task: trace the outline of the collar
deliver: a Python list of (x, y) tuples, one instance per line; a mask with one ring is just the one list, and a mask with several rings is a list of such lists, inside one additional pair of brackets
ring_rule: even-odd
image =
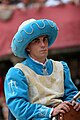
[(48, 59), (46, 57), (45, 63), (42, 63), (34, 59), (29, 55), (30, 58), (35, 62), (42, 65), (43, 66), (45, 66), (48, 61)]

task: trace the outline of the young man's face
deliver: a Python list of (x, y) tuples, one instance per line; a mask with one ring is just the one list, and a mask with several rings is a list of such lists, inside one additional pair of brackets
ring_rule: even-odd
[(40, 62), (44, 62), (46, 57), (47, 57), (48, 53), (48, 36), (46, 35), (42, 36), (41, 36), (33, 40), (27, 47), (27, 51), (29, 51), (30, 56), (34, 59)]

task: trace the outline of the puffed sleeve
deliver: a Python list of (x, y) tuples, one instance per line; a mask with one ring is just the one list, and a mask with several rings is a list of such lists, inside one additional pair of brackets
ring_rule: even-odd
[[(78, 89), (77, 88), (73, 82), (71, 78), (71, 75), (70, 70), (66, 62), (62, 61), (61, 61), (63, 65), (64, 71), (64, 95), (63, 100), (66, 101), (71, 101), (74, 96), (78, 93)], [(77, 101), (80, 102), (80, 100)]]
[(24, 75), (21, 70), (13, 67), (11, 68), (10, 68), (6, 76), (4, 84), (4, 88), (6, 100), (7, 105), (12, 113), (17, 119), (22, 120), (26, 120), (31, 119), (35, 117), (36, 117), (40, 118), (39, 117), (43, 118), (41, 117), (49, 118), (50, 113), (51, 109), (51, 108), (38, 104), (31, 104), (29, 101), (28, 86), (27, 80), (26, 79)]

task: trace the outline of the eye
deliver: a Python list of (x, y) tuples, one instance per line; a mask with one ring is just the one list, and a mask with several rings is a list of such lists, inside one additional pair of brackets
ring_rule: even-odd
[(37, 43), (38, 41), (38, 39), (34, 40), (34, 43)]
[(45, 36), (43, 40), (46, 41), (48, 41), (49, 37), (48, 39), (48, 36)]
[(32, 41), (33, 44), (38, 43), (39, 39), (37, 38)]

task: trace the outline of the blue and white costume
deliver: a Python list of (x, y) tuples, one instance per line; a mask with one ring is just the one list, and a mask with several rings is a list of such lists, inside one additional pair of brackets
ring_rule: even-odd
[[(42, 20), (34, 22), (28, 24), (28, 29), (27, 27), (23, 27), (19, 29), (17, 34), (16, 34), (12, 43), (12, 50), (16, 56), (17, 55), (18, 57), (22, 57), (27, 59), (21, 63), (16, 64), (14, 67), (10, 68), (6, 76), (5, 81), (4, 87), (5, 89), (6, 102), (10, 110), (17, 120), (50, 120), (51, 116), (52, 107), (54, 107), (63, 101), (71, 101), (71, 100), (76, 93), (78, 93), (78, 91), (71, 79), (70, 72), (68, 65), (65, 62), (61, 61), (60, 62), (49, 59), (46, 59), (46, 62), (43, 64), (38, 62), (33, 59), (27, 54), (26, 53), (25, 49), (27, 44), (32, 41), (32, 38), (34, 38), (33, 33), (34, 35), (34, 29), (36, 28), (38, 32), (35, 36), (36, 37), (35, 38), (41, 35), (46, 34), (50, 35), (49, 44), (49, 46), (53, 43), (57, 35), (57, 28), (55, 24), (51, 21), (45, 20)], [(27, 43), (26, 40), (28, 36), (25, 37), (25, 34), (32, 36), (29, 42), (29, 37)], [(52, 41), (52, 34), (54, 31), (54, 37)], [(45, 28), (47, 24), (47, 30), (48, 30), (47, 32)], [(25, 46), (24, 50), (22, 50), (23, 46)], [(29, 29), (29, 31), (30, 32), (26, 31)], [(29, 27), (30, 26), (31, 29), (30, 30)], [(50, 30), (49, 32), (49, 28), (50, 26)], [(80, 102), (79, 99), (78, 102)], [(21, 45), (22, 43), (22, 47)]]
[[(14, 116), (19, 120), (23, 119), (24, 120), (28, 120), (34, 118), (42, 119), (45, 120), (49, 120), (49, 119), (51, 108), (45, 106), (52, 105), (48, 103), (48, 105), (44, 106), (38, 103), (37, 105), (34, 101), (34, 104), (31, 104), (29, 98), (29, 88), (28, 83), (25, 76), (24, 75), (22, 71), (18, 68), (13, 67), (13, 68), (10, 69), (7, 74), (5, 82), (5, 91), (7, 104)], [(60, 96), (55, 98), (55, 99), (59, 99), (65, 101), (70, 101), (73, 97), (78, 91), (74, 84), (73, 83), (71, 79), (70, 72), (68, 67), (66, 63), (62, 61), (61, 63), (62, 63), (64, 71), (64, 77), (65, 75), (64, 81), (64, 93), (62, 94), (60, 94)], [(23, 65), (27, 66), (37, 74), (43, 76), (45, 76), (45, 74), (43, 70), (44, 70), (44, 67), (47, 71), (47, 76), (51, 75), (54, 70), (55, 73), (54, 68), (54, 66), (52, 64), (52, 60), (47, 60), (46, 64), (44, 65), (41, 64), (36, 62), (29, 57), (21, 64), (25, 64)], [(55, 86), (59, 88), (61, 86), (62, 88), (61, 84), (57, 85), (59, 86)], [(45, 98), (43, 102), (45, 105)], [(38, 88), (41, 90), (42, 90), (42, 88)], [(56, 91), (56, 93), (58, 92), (60, 91)], [(54, 96), (54, 91), (53, 94)], [(54, 61), (53, 62), (54, 64)], [(53, 105), (54, 107), (54, 104)]]

